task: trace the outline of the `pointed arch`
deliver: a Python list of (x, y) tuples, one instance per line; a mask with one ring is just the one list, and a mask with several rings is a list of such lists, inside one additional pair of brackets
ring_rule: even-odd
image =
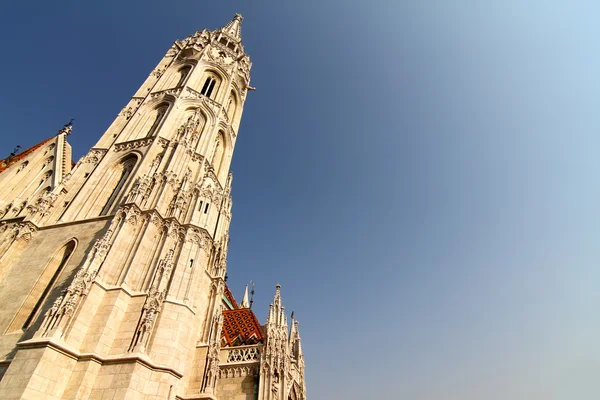
[(192, 65), (186, 65), (184, 66), (178, 70), (179, 78), (179, 79), (175, 87), (178, 88), (184, 86), (185, 83), (192, 69)]
[(211, 163), (214, 169), (216, 175), (218, 178), (224, 161), (226, 144), (224, 131), (220, 130), (218, 133), (215, 143), (215, 146)]
[(232, 89), (228, 102), (227, 111), (227, 115), (229, 119), (230, 123), (234, 124), (233, 123), (235, 119), (239, 102), (236, 93)]
[(207, 69), (204, 74), (201, 80), (201, 84), (202, 86), (200, 92), (203, 95), (209, 98), (214, 99), (216, 98), (219, 90), (220, 85), (223, 80), (220, 74), (215, 71), (211, 69)]
[(107, 185), (106, 189), (102, 191), (103, 197), (106, 199), (100, 213), (101, 216), (108, 214), (123, 194), (133, 170), (137, 164), (138, 158), (135, 153), (130, 153), (118, 162), (114, 164), (107, 173), (108, 177), (106, 178)]
[(76, 248), (78, 243), (76, 238), (72, 238), (57, 250), (47, 263), (38, 279), (33, 286), (31, 290), (14, 317), (5, 333), (28, 329), (39, 315), (41, 310), (64, 270)]
[[(143, 125), (148, 125), (148, 122), (152, 122), (146, 134), (146, 137), (150, 137), (154, 136), (161, 124), (167, 112), (169, 107), (169, 103), (162, 103), (155, 107), (152, 113), (148, 117), (147, 122)], [(143, 128), (142, 132), (145, 130)]]

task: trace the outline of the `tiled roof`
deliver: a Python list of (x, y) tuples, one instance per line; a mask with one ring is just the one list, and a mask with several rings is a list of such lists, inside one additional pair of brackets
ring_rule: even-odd
[(239, 306), (235, 298), (226, 283), (225, 285), (224, 296), (233, 308), (233, 309), (237, 309), (240, 307)]
[(228, 346), (236, 346), (257, 344), (265, 339), (258, 321), (251, 309), (243, 308), (244, 309), (224, 310), (223, 312), (224, 320), (221, 335), (221, 343), (223, 347)]
[(7, 169), (12, 165), (17, 163), (23, 159), (28, 155), (36, 150), (41, 147), (48, 142), (54, 139), (56, 137), (52, 137), (47, 139), (20, 153), (15, 155), (14, 157), (10, 157), (0, 161), (0, 173)]

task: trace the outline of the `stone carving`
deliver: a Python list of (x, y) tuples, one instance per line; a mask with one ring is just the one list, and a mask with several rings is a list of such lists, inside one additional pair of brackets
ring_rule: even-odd
[(126, 203), (135, 203), (139, 205), (143, 205), (150, 195), (154, 186), (154, 178), (147, 175), (145, 175), (137, 178), (131, 190), (127, 196)]
[(179, 53), (180, 49), (175, 43), (168, 51), (166, 54), (166, 57), (173, 57), (177, 55)]
[(51, 208), (53, 208), (55, 202), (58, 196), (57, 193), (50, 192), (46, 192), (36, 201), (36, 208), (35, 212), (37, 212), (40, 217), (44, 217), (50, 213)]
[(260, 351), (258, 346), (253, 347), (245, 348), (233, 348), (228, 350), (227, 357), (227, 363), (231, 363), (252, 362), (260, 360)]
[(123, 116), (127, 120), (131, 119), (135, 111), (131, 106), (127, 106), (123, 108), (123, 109), (119, 114), (119, 116)]
[(129, 207), (126, 211), (126, 217), (125, 219), (126, 223), (130, 224), (134, 226), (140, 221), (139, 217), (141, 213), (139, 209), (136, 207)]
[(173, 89), (168, 89), (156, 92), (154, 92), (150, 94), (150, 98), (156, 98), (163, 97), (167, 95), (169, 95), (177, 98), (180, 94), (182, 90), (182, 88), (177, 88)]
[(165, 68), (160, 69), (160, 68), (157, 67), (156, 69), (152, 71), (151, 76), (156, 77), (158, 79), (164, 74), (165, 70)]
[(220, 112), (221, 104), (215, 101), (191, 88), (186, 86), (182, 94), (181, 99), (196, 99), (201, 100), (203, 104), (207, 105), (212, 111), (216, 113)]
[(38, 230), (36, 226), (33, 224), (29, 222), (25, 222), (18, 225), (18, 230), (16, 234), (16, 240), (19, 241), (29, 242), (33, 236), (34, 233)]
[(133, 149), (134, 148), (145, 147), (149, 145), (154, 141), (154, 137), (145, 137), (147, 138), (142, 138), (130, 141), (119, 143), (114, 146), (114, 151), (119, 152), (125, 150)]
[(219, 372), (219, 378), (233, 378), (249, 376), (255, 376), (257, 373), (257, 368), (254, 366), (222, 366)]
[(173, 267), (173, 262), (174, 250), (172, 249), (167, 252), (166, 257), (159, 261), (155, 275), (147, 297), (143, 307), (141, 317), (130, 347), (130, 351), (135, 351), (144, 352), (147, 347), (149, 339), (155, 324), (157, 316), (161, 312), (163, 303), (167, 292), (167, 285), (170, 278)]
[(103, 149), (92, 149), (79, 161), (82, 163), (88, 163), (97, 164), (103, 157), (107, 150)]
[(223, 314), (223, 305), (219, 304), (216, 308), (212, 320), (212, 326), (209, 338), (209, 344), (207, 358), (207, 370), (203, 389), (204, 393), (215, 394), (216, 384), (220, 374), (219, 365), (221, 342), (220, 337), (224, 319)]

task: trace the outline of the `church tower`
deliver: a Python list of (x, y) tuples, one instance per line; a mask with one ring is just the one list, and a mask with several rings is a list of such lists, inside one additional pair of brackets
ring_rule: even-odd
[(251, 62), (241, 43), (241, 15), (235, 15), (232, 21), (216, 31), (202, 30), (183, 40), (176, 41), (92, 149), (73, 166), (67, 138), (73, 128), (69, 122), (57, 135), (21, 153), (13, 152), (0, 166), (0, 399), (247, 399), (274, 400), (305, 399), (304, 362), (297, 321), (288, 326), (278, 285), (267, 323), (261, 326), (251, 308), (247, 291), (240, 306), (226, 285), (227, 257), (232, 201), (230, 167), (244, 105), (249, 89)]

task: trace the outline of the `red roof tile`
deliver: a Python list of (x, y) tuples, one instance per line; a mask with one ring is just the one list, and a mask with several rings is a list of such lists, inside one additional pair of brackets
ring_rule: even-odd
[(0, 173), (7, 169), (12, 165), (17, 163), (23, 159), (28, 155), (44, 145), (45, 144), (55, 138), (54, 136), (47, 139), (28, 149), (18, 154), (13, 157), (10, 157), (0, 161)]
[(258, 321), (251, 309), (245, 309), (225, 310), (223, 312), (224, 320), (221, 335), (221, 342), (222, 346), (235, 346), (256, 344), (264, 340), (264, 336)]

